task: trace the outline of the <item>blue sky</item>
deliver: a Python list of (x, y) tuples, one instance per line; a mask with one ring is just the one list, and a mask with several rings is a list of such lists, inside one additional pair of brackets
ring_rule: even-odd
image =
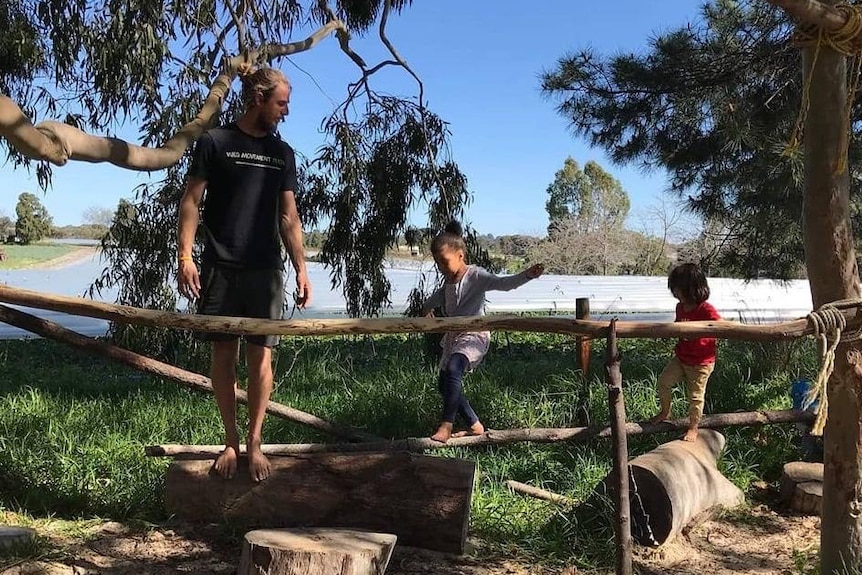
[[(497, 235), (517, 233), (542, 235), (546, 227), (545, 190), (568, 155), (582, 164), (595, 159), (619, 179), (630, 196), (633, 213), (655, 204), (668, 185), (663, 172), (645, 174), (635, 167), (614, 166), (604, 154), (573, 135), (551, 101), (541, 95), (538, 76), (566, 52), (588, 47), (605, 54), (644, 49), (651, 37), (697, 18), (700, 3), (692, 0), (613, 0), (587, 3), (570, 0), (553, 0), (535, 4), (533, 9), (515, 1), (415, 0), (413, 7), (388, 22), (389, 38), (423, 80), (429, 107), (451, 124), (453, 155), (467, 178), (474, 198), (465, 218), (481, 232)], [(53, 187), (42, 197), (34, 177), (7, 164), (0, 167), (0, 211), (12, 216), (19, 192), (37, 192), (57, 225), (77, 224), (88, 207), (114, 208), (121, 197), (133, 198), (133, 187), (161, 176), (129, 172), (110, 165), (73, 162), (54, 171)], [(319, 132), (320, 120), (344, 97), (347, 83), (356, 78), (358, 69), (339, 50), (335, 39), (328, 39), (310, 51), (278, 64), (292, 80), (291, 114), (279, 131), (299, 152), (312, 157), (323, 140)], [(404, 95), (415, 95), (415, 84), (402, 72), (385, 70), (374, 76), (374, 85), (383, 92)], [(370, 64), (387, 57), (374, 31), (368, 38), (355, 40), (354, 47)], [(131, 127), (119, 127), (119, 136), (140, 141)], [(306, 35), (298, 31), (294, 40)]]

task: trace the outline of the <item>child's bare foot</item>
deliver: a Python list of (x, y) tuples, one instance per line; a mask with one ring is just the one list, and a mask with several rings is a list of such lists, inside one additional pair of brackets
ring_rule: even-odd
[(648, 420), (650, 424), (657, 424), (667, 420), (670, 414), (668, 413), (661, 412)]
[(247, 444), (247, 452), (249, 464), (249, 471), (252, 481), (257, 482), (263, 481), (270, 475), (271, 465), (269, 461), (262, 452), (260, 446), (260, 441)]
[(431, 439), (440, 442), (445, 443), (449, 440), (452, 435), (452, 431), (453, 425), (451, 422), (442, 422), (435, 433), (431, 437)]
[(237, 451), (239, 450), (232, 446), (226, 446), (222, 453), (218, 457), (213, 466), (214, 471), (221, 477), (225, 479), (230, 479), (234, 477), (237, 467)]
[(485, 433), (485, 428), (481, 422), (477, 421), (477, 422), (470, 426), (469, 430), (461, 431), (457, 432), (451, 435), (455, 438), (469, 436), (476, 436), (481, 435)]
[(698, 428), (688, 428), (683, 438), (684, 441), (693, 442), (697, 440), (698, 434)]

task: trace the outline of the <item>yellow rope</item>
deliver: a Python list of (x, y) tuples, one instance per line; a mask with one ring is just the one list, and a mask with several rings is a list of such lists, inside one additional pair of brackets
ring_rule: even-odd
[[(801, 47), (814, 46), (814, 50), (810, 70), (815, 68), (823, 44), (850, 59), (849, 65), (847, 102), (843, 114), (844, 125), (840, 137), (838, 162), (835, 167), (835, 173), (843, 173), (847, 166), (849, 136), (852, 126), (852, 107), (862, 79), (862, 6), (840, 4), (833, 7), (846, 17), (845, 24), (837, 30), (826, 30), (821, 27), (798, 28), (794, 36), (794, 43)], [(799, 113), (790, 138), (782, 155), (792, 156), (798, 149), (810, 103), (810, 89), (813, 75), (809, 72), (806, 76), (802, 91), (802, 100)]]
[(846, 321), (839, 309), (832, 304), (827, 304), (808, 315), (809, 321), (813, 324), (815, 335), (818, 340), (821, 362), (819, 371), (803, 403), (803, 410), (807, 408), (819, 399), (815, 421), (811, 430), (811, 435), (818, 436), (822, 435), (828, 416), (828, 400), (827, 385), (834, 369), (835, 351), (841, 340), (842, 331), (846, 328)]

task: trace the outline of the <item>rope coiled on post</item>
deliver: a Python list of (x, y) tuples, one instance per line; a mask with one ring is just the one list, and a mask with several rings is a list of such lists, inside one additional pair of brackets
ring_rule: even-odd
[[(792, 39), (795, 45), (802, 47), (815, 47), (810, 69), (814, 70), (823, 45), (851, 59), (849, 65), (847, 102), (843, 114), (844, 124), (839, 145), (839, 158), (835, 168), (835, 173), (842, 173), (847, 167), (849, 134), (852, 124), (852, 109), (856, 95), (862, 81), (862, 6), (844, 3), (833, 7), (845, 16), (845, 24), (836, 30), (827, 30), (820, 26), (798, 27)], [(812, 75), (809, 71), (803, 85), (801, 106), (790, 139), (785, 148), (784, 155), (793, 155), (798, 149), (804, 125), (809, 110)]]
[(820, 367), (817, 375), (803, 403), (803, 409), (806, 409), (819, 399), (819, 404), (816, 413), (816, 418), (811, 431), (812, 435), (818, 436), (822, 435), (828, 416), (828, 400), (827, 383), (833, 372), (836, 349), (841, 342), (847, 343), (862, 339), (862, 330), (858, 329), (852, 332), (846, 332), (847, 323), (841, 309), (862, 307), (862, 299), (846, 299), (825, 304), (818, 309), (808, 314), (807, 318), (814, 330), (814, 335), (817, 339), (820, 358)]

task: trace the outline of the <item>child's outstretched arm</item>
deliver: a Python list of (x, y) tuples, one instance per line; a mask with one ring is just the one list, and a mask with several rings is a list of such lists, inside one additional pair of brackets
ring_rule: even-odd
[(483, 282), (485, 291), (508, 291), (515, 289), (540, 276), (544, 273), (544, 268), (543, 264), (535, 264), (517, 274), (508, 276), (497, 276), (479, 267), (479, 278)]

